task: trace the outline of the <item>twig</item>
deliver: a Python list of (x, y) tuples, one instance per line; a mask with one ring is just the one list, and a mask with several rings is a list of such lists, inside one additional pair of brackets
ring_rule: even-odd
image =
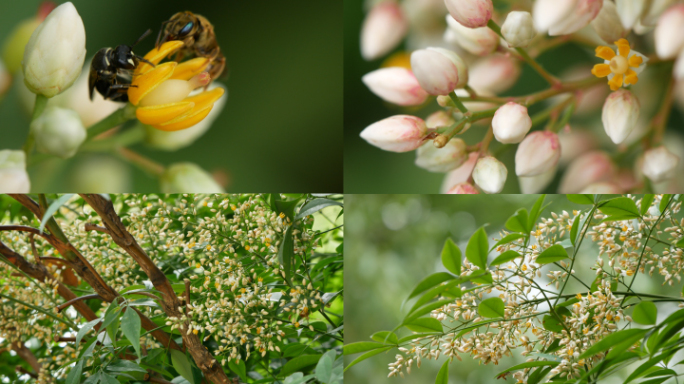
[(105, 234), (109, 234), (109, 231), (105, 228), (89, 223), (86, 223), (85, 226), (85, 230), (88, 231), (95, 231), (100, 232)]
[(57, 307), (57, 312), (59, 313), (66, 308), (80, 301), (92, 299), (98, 299), (103, 300), (103, 299), (100, 295), (96, 294), (92, 294), (90, 295), (86, 295), (78, 297), (77, 297), (62, 304), (58, 306)]

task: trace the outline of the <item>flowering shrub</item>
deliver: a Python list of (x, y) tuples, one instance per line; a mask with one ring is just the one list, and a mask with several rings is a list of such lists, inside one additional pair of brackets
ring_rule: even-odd
[(77, 383), (99, 383), (149, 381), (159, 383), (253, 383), (257, 382), (310, 383), (342, 383), (342, 360), (337, 355), (343, 341), (342, 268), (342, 204), (339, 196), (319, 197), (308, 195), (218, 195), (111, 195), (111, 201), (101, 195), (61, 196), (52, 203), (42, 194), (37, 202), (27, 195), (0, 196), (0, 355), (0, 380)]
[[(423, 279), (410, 293), (405, 302), (412, 302), (403, 321), (391, 331), (380, 331), (371, 336), (372, 341), (363, 341), (346, 345), (343, 352), (348, 355), (364, 353), (347, 365), (347, 369), (364, 360), (381, 353), (396, 352), (395, 361), (389, 364), (389, 377), (408, 375), (426, 359), (446, 358), (436, 378), (436, 383), (448, 383), (450, 363), (467, 355), (483, 364), (506, 364), (505, 356), (520, 355), (526, 360), (522, 363), (491, 374), (503, 379), (510, 375), (519, 382), (598, 382), (632, 363), (636, 369), (627, 372), (627, 382), (645, 377), (661, 377), (664, 381), (677, 376), (677, 362), (669, 359), (683, 347), (680, 333), (684, 326), (684, 309), (677, 310), (657, 324), (658, 307), (668, 301), (684, 308), (684, 298), (637, 291), (634, 282), (638, 275), (646, 275), (662, 284), (681, 285), (684, 245), (684, 219), (681, 213), (681, 195), (652, 195), (603, 198), (599, 195), (567, 195), (570, 201), (577, 204), (577, 210), (545, 213), (544, 196), (540, 197), (529, 211), (522, 207), (504, 223), (506, 229), (495, 235), (486, 233), (485, 227), (475, 230), (463, 251), (450, 239), (446, 240), (440, 257), (445, 272), (437, 272)], [(592, 270), (593, 280), (584, 281), (579, 270)], [(588, 243), (593, 243), (597, 254), (586, 253)], [(402, 337), (398, 331), (403, 329), (411, 331)]]
[[(441, 193), (506, 192), (536, 193), (555, 188), (561, 193), (678, 192), (684, 185), (681, 158), (684, 154), (680, 116), (670, 117), (676, 94), (684, 105), (684, 5), (681, 1), (548, 0), (524, 1), (462, 0), (379, 0), (366, 2), (368, 11), (362, 26), (360, 44), (364, 60), (387, 59), (362, 79), (370, 91), (384, 101), (394, 116), (365, 127), (359, 135), (370, 144), (388, 152), (415, 152), (415, 165), (431, 172), (446, 173)], [(570, 172), (585, 154), (607, 154), (609, 164), (588, 172)], [(551, 73), (538, 58), (551, 49), (559, 66), (562, 61), (583, 62), (563, 73)], [(451, 159), (467, 158), (471, 153), (497, 166), (479, 167)], [(467, 143), (456, 153), (447, 143), (461, 139)], [(523, 64), (535, 73), (520, 76)], [(396, 171), (397, 178), (416, 181)], [(545, 83), (535, 91), (534, 80)], [(443, 156), (434, 155), (448, 147)], [(511, 181), (516, 175), (519, 188)], [(651, 150), (663, 155), (649, 156)], [(515, 152), (514, 160), (505, 152)], [(575, 50), (566, 49), (569, 44), (576, 46)]]

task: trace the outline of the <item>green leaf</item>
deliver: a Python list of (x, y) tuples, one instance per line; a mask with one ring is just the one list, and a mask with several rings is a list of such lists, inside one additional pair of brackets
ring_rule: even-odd
[(470, 238), (466, 248), (466, 258), (473, 264), (481, 268), (482, 269), (486, 269), (486, 264), (488, 253), (488, 242), (487, 235), (483, 227), (481, 227)]
[(491, 264), (493, 266), (499, 265), (508, 262), (517, 258), (522, 257), (519, 253), (513, 250), (509, 250), (504, 252), (494, 259)]
[(554, 361), (530, 361), (532, 362), (527, 362), (516, 365), (505, 370), (499, 373), (496, 377), (498, 377), (506, 373), (519, 370), (533, 367), (546, 366), (552, 366), (550, 367), (556, 366), (560, 364), (560, 362)]
[(491, 318), (504, 317), (505, 313), (505, 306), (502, 300), (498, 297), (494, 297), (485, 300), (481, 302), (478, 306), (478, 311), (481, 316)]
[(435, 384), (448, 384), (449, 374), (449, 368), (448, 366), (450, 361), (448, 358), (443, 364), (439, 371), (437, 377), (436, 375), (436, 379)]
[(419, 318), (414, 320), (409, 323), (403, 324), (410, 330), (416, 332), (443, 332), (443, 328), (441, 323), (437, 320), (433, 318)]
[(521, 208), (516, 211), (516, 213), (507, 220), (505, 224), (506, 228), (513, 232), (523, 233), (527, 233), (528, 221), (528, 214), (527, 209)]
[(398, 337), (395, 333), (388, 331), (382, 331), (374, 333), (370, 338), (378, 342), (386, 344), (398, 344)]
[(675, 245), (677, 248), (681, 248), (684, 249), (684, 237), (680, 239), (679, 240)]
[(75, 384), (80, 383), (83, 365), (85, 360), (79, 360), (69, 373), (66, 379), (66, 384)]
[(134, 309), (129, 307), (125, 312), (121, 320), (121, 328), (125, 336), (131, 343), (137, 353), (139, 358), (141, 358), (140, 342), (141, 321), (139, 316)]
[(582, 215), (580, 212), (580, 214), (574, 217), (570, 232), (570, 239), (573, 246), (576, 246), (577, 236), (581, 222)]
[(300, 198), (296, 198), (292, 200), (283, 200), (280, 194), (272, 194), (269, 196), (271, 208), (278, 213), (284, 213), (290, 220), (294, 220), (294, 210), (296, 206), (300, 201)]
[(100, 372), (101, 377), (100, 378), (100, 383), (105, 384), (119, 384), (119, 381), (114, 377), (106, 373), (102, 372)]
[(642, 301), (634, 307), (632, 314), (632, 319), (636, 322), (640, 324), (647, 325), (653, 325), (656, 323), (657, 313), (657, 309), (656, 305), (652, 302), (648, 301)]
[(322, 383), (330, 383), (332, 378), (333, 370), (333, 364), (335, 360), (336, 356), (336, 350), (330, 350), (323, 355), (318, 362), (315, 371), (315, 377)]
[(230, 359), (232, 360), (227, 363), (229, 364), (229, 368), (235, 373), (243, 380), (241, 381), (247, 382), (248, 378), (246, 370), (246, 366), (244, 360), (240, 359), (239, 363), (235, 364), (235, 359)]
[(671, 194), (664, 194), (661, 199), (661, 201), (659, 205), (659, 209), (661, 213), (665, 210), (667, 206), (673, 195)]
[(579, 204), (589, 205), (593, 205), (594, 203), (593, 196), (588, 194), (568, 194), (566, 196), (569, 201)]
[(61, 206), (65, 204), (69, 199), (75, 195), (73, 194), (65, 194), (53, 202), (48, 208), (42, 218), (41, 223), (38, 230), (42, 233), (45, 227), (48, 222)]
[(445, 268), (452, 273), (458, 276), (461, 272), (461, 251), (451, 238), (448, 238), (445, 243), (442, 252), (441, 256), (442, 262)]
[(83, 338), (95, 325), (101, 321), (100, 317), (97, 319), (93, 320), (83, 325), (79, 330), (76, 337), (75, 344), (76, 345), (80, 345), (80, 343)]
[(542, 205), (545, 199), (546, 195), (542, 194), (536, 201), (529, 214), (527, 230), (526, 234), (527, 233), (531, 232), (534, 226), (537, 221), (543, 210)]
[(564, 329), (561, 322), (556, 318), (554, 316), (546, 315), (543, 318), (542, 323), (544, 328), (552, 332), (557, 333), (561, 333)]
[(439, 272), (431, 275), (427, 277), (420, 282), (416, 286), (411, 293), (407, 299), (408, 300), (429, 289), (436, 286), (442, 282), (455, 279), (454, 275), (444, 272)]
[(395, 348), (395, 346), (388, 346), (381, 349), (378, 349), (367, 352), (354, 360), (348, 365), (345, 367), (344, 371), (346, 371), (353, 366), (360, 362), (378, 354), (389, 350)]
[(544, 250), (536, 259), (536, 263), (542, 264), (546, 264), (556, 262), (568, 258), (568, 254), (562, 245), (556, 244)]
[(640, 211), (641, 215), (644, 215), (649, 209), (656, 195), (652, 194), (647, 194), (645, 195), (644, 195), (641, 201), (641, 207)]
[(290, 225), (285, 232), (282, 242), (278, 251), (278, 258), (285, 274), (285, 279), (291, 286), (292, 261), (294, 257), (294, 244), (293, 237), (292, 233), (295, 225)]
[(310, 201), (303, 205), (300, 209), (294, 220), (299, 220), (329, 206), (343, 206), (343, 204), (339, 202), (333, 200), (322, 198), (318, 198)]
[(626, 220), (640, 217), (639, 211), (634, 201), (627, 197), (619, 197), (602, 202), (599, 206), (599, 210), (603, 213), (609, 216), (619, 217), (619, 220)]
[(292, 359), (285, 364), (280, 371), (279, 376), (287, 376), (295, 372), (300, 371), (305, 368), (318, 363), (322, 356), (323, 355), (304, 355)]
[(545, 368), (538, 368), (531, 373), (527, 381), (527, 384), (536, 384), (538, 383), (551, 371), (552, 367), (547, 367)]
[(192, 372), (192, 367), (190, 362), (187, 357), (183, 352), (173, 349), (170, 350), (171, 356), (172, 364), (175, 370), (184, 378), (191, 384), (195, 384)]
[(600, 340), (584, 352), (579, 358), (581, 359), (590, 357), (596, 354), (607, 350), (616, 345), (625, 341), (626, 340), (635, 342), (643, 336), (649, 329), (627, 329), (625, 330), (618, 331), (607, 336)]
[(437, 296), (441, 294), (448, 295), (452, 293), (452, 288), (458, 289), (458, 285), (462, 282), (459, 280), (454, 280), (447, 283), (430, 289), (421, 296), (411, 308), (408, 313), (412, 313), (419, 308), (425, 304), (429, 302)]
[(343, 346), (343, 355), (350, 355), (371, 350), (385, 347), (386, 345), (379, 342), (371, 342), (364, 341), (348, 344)]
[(107, 370), (114, 372), (135, 372), (148, 373), (145, 369), (139, 366), (139, 365), (127, 360), (119, 360), (113, 363), (112, 363), (107, 366)]
[(507, 235), (496, 243), (492, 248), (492, 250), (495, 249), (501, 245), (508, 244), (518, 239), (526, 237), (526, 235), (518, 233), (512, 233)]

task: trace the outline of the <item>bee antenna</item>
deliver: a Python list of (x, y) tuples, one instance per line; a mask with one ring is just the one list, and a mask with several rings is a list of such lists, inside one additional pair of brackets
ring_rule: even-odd
[(143, 33), (136, 41), (131, 47), (135, 47), (138, 43), (150, 34), (153, 32), (151, 31), (153, 30), (149, 29)]

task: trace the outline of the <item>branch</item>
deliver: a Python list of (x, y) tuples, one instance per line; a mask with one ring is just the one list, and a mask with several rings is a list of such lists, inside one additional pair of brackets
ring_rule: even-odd
[(82, 301), (90, 299), (98, 299), (103, 300), (101, 296), (97, 294), (93, 294), (89, 295), (86, 295), (78, 297), (77, 297), (62, 304), (58, 306), (57, 307), (57, 311), (58, 313), (62, 311), (64, 309), (80, 301)]
[(14, 351), (32, 367), (36, 374), (40, 373), (41, 368), (41, 364), (40, 364), (35, 356), (23, 343), (19, 342), (12, 342), (12, 350)]
[(100, 232), (105, 234), (109, 234), (109, 231), (105, 228), (89, 223), (86, 223), (85, 226), (85, 230), (88, 231), (95, 231)]

